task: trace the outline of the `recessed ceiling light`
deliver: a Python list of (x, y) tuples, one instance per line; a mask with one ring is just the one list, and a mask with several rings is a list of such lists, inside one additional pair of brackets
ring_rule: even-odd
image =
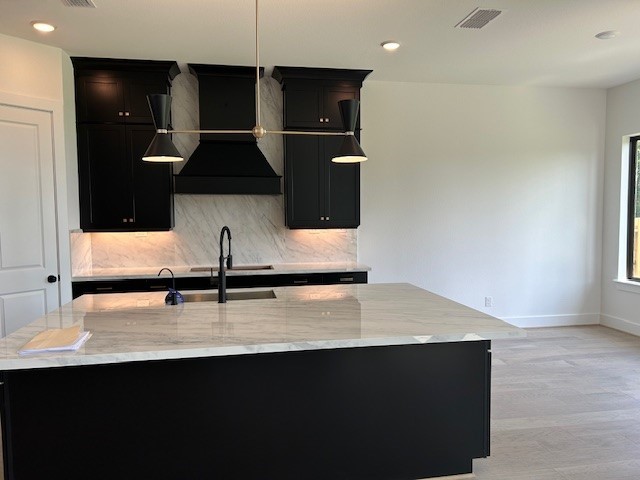
[(595, 35), (596, 38), (604, 40), (609, 39), (611, 39), (616, 37), (621, 33), (618, 31), (613, 30), (611, 31), (604, 31), (599, 33)]
[(388, 41), (381, 43), (381, 45), (385, 50), (389, 51), (393, 51), (397, 50), (400, 46), (399, 42), (393, 41)]
[(34, 21), (30, 23), (33, 27), (33, 28), (41, 32), (50, 32), (54, 31), (56, 27), (50, 24), (40, 21)]

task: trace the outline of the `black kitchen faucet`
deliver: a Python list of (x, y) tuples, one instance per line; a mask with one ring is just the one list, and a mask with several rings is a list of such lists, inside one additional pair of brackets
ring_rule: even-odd
[[(232, 267), (231, 240), (232, 236), (228, 226), (224, 226), (221, 230), (220, 237), (220, 254), (219, 259), (218, 282), (218, 303), (226, 303), (226, 283), (225, 260), (226, 258), (226, 268), (231, 269)], [(225, 232), (227, 233), (228, 239), (228, 256), (225, 257), (223, 251), (223, 241)]]

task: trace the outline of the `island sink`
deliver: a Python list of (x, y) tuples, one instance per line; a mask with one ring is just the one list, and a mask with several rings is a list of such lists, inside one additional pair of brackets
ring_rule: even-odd
[[(226, 296), (227, 300), (243, 300), (266, 299), (275, 299), (276, 296), (273, 290), (257, 290), (255, 291), (227, 292)], [(186, 302), (218, 302), (218, 294), (216, 290), (212, 292), (200, 293), (193, 293), (183, 294), (184, 300)]]

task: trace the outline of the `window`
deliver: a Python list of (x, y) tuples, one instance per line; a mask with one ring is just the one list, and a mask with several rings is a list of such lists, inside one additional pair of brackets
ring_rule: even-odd
[(640, 136), (630, 138), (629, 176), (628, 195), (627, 247), (627, 278), (636, 281), (640, 281), (640, 194)]

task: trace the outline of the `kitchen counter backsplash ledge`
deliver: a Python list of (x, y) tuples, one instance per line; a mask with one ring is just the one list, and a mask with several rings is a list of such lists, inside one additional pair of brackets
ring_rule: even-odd
[[(232, 276), (241, 275), (263, 275), (286, 274), (326, 273), (339, 272), (367, 272), (371, 270), (369, 266), (355, 262), (318, 262), (314, 263), (292, 263), (270, 264), (273, 268), (269, 269), (248, 269), (228, 270), (226, 274)], [(74, 275), (71, 281), (110, 280), (115, 280), (139, 278), (156, 278), (161, 267), (126, 267), (96, 268)], [(193, 268), (204, 268), (212, 266), (214, 262), (206, 264), (186, 266), (182, 265), (175, 266), (167, 265), (174, 273), (176, 277), (201, 277), (209, 275), (209, 271), (192, 271)], [(236, 268), (245, 266), (237, 263)]]

